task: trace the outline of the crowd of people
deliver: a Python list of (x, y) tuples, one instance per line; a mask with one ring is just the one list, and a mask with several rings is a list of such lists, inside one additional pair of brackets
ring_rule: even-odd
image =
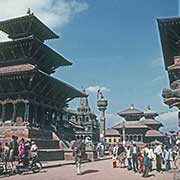
[[(136, 143), (137, 142), (133, 142), (129, 144), (125, 147), (121, 144), (117, 144), (113, 147), (111, 151), (113, 156), (112, 161), (113, 159), (113, 167), (117, 167), (118, 166), (122, 168), (128, 167), (127, 168), (129, 171), (132, 170), (136, 173), (137, 172), (142, 173), (142, 177), (148, 177), (154, 174), (148, 174), (154, 169), (155, 169), (159, 172), (160, 172), (164, 169), (162, 169), (162, 165), (165, 165), (165, 170), (168, 170), (167, 171), (171, 169), (171, 160), (175, 160), (179, 147), (180, 143), (180, 140), (178, 144), (178, 142), (173, 147), (166, 145), (159, 143), (161, 142), (157, 142), (154, 144), (147, 144), (143, 147), (139, 148)], [(153, 167), (154, 165), (155, 163), (155, 167)]]
[(10, 143), (6, 142), (4, 144), (0, 143), (0, 153), (1, 161), (4, 162), (4, 171), (8, 171), (7, 164), (9, 161), (12, 169), (15, 165), (15, 162), (19, 164), (21, 163), (24, 165), (22, 166), (27, 166), (30, 158), (34, 158), (37, 157), (38, 149), (38, 147), (34, 141), (28, 140), (24, 141), (26, 140), (23, 138), (21, 138), (18, 142), (18, 137), (16, 136), (12, 136)]

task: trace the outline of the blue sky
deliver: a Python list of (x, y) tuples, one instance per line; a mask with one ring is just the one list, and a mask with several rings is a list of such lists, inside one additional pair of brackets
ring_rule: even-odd
[[(149, 103), (152, 107), (152, 108), (160, 112), (169, 111), (169, 109), (163, 102), (161, 95), (162, 89), (169, 86), (168, 81), (167, 73), (164, 68), (158, 30), (156, 21), (157, 17), (178, 16), (178, 0), (164, 0), (153, 0), (149, 1), (139, 0), (114, 0), (110, 1), (106, 0), (100, 0), (98, 1), (85, 1), (88, 5), (88, 9), (75, 17), (71, 23), (64, 27), (61, 31), (62, 39), (53, 46), (61, 52), (67, 57), (72, 60), (73, 64), (72, 68), (66, 68), (59, 70), (56, 74), (57, 76), (70, 82), (78, 87), (101, 86), (107, 87), (111, 91), (104, 92), (109, 102), (107, 113), (116, 115), (114, 116), (109, 116), (115, 119), (109, 119), (108, 126), (116, 122), (117, 122), (116, 113), (130, 106), (133, 102), (137, 108), (145, 109)], [(94, 99), (90, 93), (90, 103), (94, 111), (96, 110)]]
[[(49, 25), (60, 35), (60, 39), (49, 41), (48, 44), (71, 61), (74, 65), (67, 67), (59, 68), (54, 76), (67, 82), (78, 88), (89, 88), (89, 101), (93, 111), (97, 112), (95, 95), (97, 87), (103, 87), (105, 96), (109, 102), (107, 113), (107, 126), (109, 127), (120, 120), (116, 113), (127, 108), (134, 102), (136, 108), (143, 110), (150, 104), (154, 110), (161, 112), (166, 112), (170, 110), (163, 102), (161, 95), (162, 88), (169, 87), (167, 73), (164, 67), (158, 29), (156, 21), (157, 17), (161, 17), (178, 16), (179, 12), (179, 4), (178, 0), (152, 0), (148, 1), (144, 0), (68, 0), (46, 0), (42, 1), (38, 0), (13, 0), (15, 10), (12, 12), (7, 8), (12, 6), (12, 1), (8, 0), (4, 2), (0, 2), (0, 5), (4, 11), (0, 13), (1, 19), (21, 15), (29, 6), (37, 16)], [(177, 116), (176, 112), (170, 112), (160, 116), (160, 120), (168, 127), (166, 129), (177, 128)], [(76, 108), (76, 101), (70, 106)], [(20, 7), (16, 7), (16, 3), (21, 4)]]

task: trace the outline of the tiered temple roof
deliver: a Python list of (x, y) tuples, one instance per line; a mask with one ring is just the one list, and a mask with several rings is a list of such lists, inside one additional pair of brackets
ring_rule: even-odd
[(155, 138), (160, 137), (164, 137), (164, 133), (163, 135), (160, 131), (153, 129), (149, 130), (148, 130), (145, 135), (145, 137), (154, 137)]
[(11, 19), (3, 21), (0, 22), (0, 30), (8, 34), (8, 37), (12, 39), (16, 39), (33, 35), (35, 36), (42, 41), (50, 39), (58, 38), (60, 37), (56, 34), (43, 23), (35, 16), (33, 14), (29, 14), (29, 15), (24, 16)]
[(36, 65), (41, 69), (48, 74), (50, 74), (54, 72), (57, 67), (61, 66), (65, 66), (73, 64), (64, 58), (64, 57), (53, 50), (48, 46), (36, 38), (32, 36), (29, 36), (29, 37), (17, 39), (13, 41), (9, 41), (0, 43), (0, 66), (15, 65), (25, 63), (30, 63)]
[[(85, 97), (87, 95), (68, 84), (51, 76), (50, 76), (58, 67), (62, 66), (71, 65), (72, 63), (45, 44), (44, 41), (50, 39), (58, 38), (58, 36), (36, 17), (32, 14), (0, 22), (0, 30), (8, 34), (8, 37), (13, 40), (0, 43), (0, 111), (2, 111), (1, 121), (12, 120), (14, 123), (19, 116), (25, 121), (28, 121), (33, 124), (49, 125), (55, 121), (54, 119), (60, 119), (60, 115), (63, 111), (63, 107), (67, 106), (68, 102), (77, 97)], [(22, 104), (17, 104), (22, 101)]]
[(123, 122), (116, 124), (118, 125), (113, 126), (114, 129), (121, 129), (125, 128), (134, 129), (138, 128), (149, 129), (149, 127), (148, 126), (144, 124), (139, 121), (126, 121), (124, 124)]
[(133, 104), (132, 103), (131, 107), (123, 111), (118, 113), (118, 115), (124, 118), (128, 121), (137, 121), (143, 117), (144, 116), (143, 112), (137, 109), (135, 109)]
[(147, 110), (144, 111), (144, 116), (145, 118), (141, 120), (141, 124), (142, 123), (154, 129), (158, 130), (159, 128), (163, 126), (161, 122), (158, 121), (154, 118), (158, 116), (158, 113), (150, 109), (152, 108), (149, 106), (148, 106)]
[[(119, 123), (112, 127), (114, 130), (118, 130), (119, 131), (119, 135), (121, 138), (122, 141), (123, 132), (124, 130), (126, 141), (132, 141), (132, 140), (145, 142), (149, 142), (155, 139), (156, 138), (162, 140), (162, 139), (164, 136), (159, 130), (160, 127), (163, 126), (162, 123), (156, 120), (155, 117), (158, 116), (158, 113), (152, 110), (151, 109), (149, 105), (148, 108), (148, 109), (143, 112), (144, 111), (139, 110), (134, 108), (134, 105), (130, 105), (132, 106), (128, 109), (117, 114), (119, 115), (125, 119), (124, 121)], [(106, 135), (106, 137), (111, 136), (112, 138), (112, 136), (116, 137), (116, 133), (118, 132), (110, 130), (110, 133)]]

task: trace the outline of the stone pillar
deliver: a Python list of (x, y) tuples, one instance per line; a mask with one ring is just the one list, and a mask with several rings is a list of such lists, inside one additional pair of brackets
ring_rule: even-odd
[(126, 142), (125, 127), (125, 122), (123, 120), (123, 126), (122, 130), (123, 138), (123, 146), (125, 146)]
[(97, 103), (98, 109), (100, 112), (99, 116), (100, 128), (100, 139), (104, 144), (105, 142), (104, 143), (105, 139), (104, 141), (105, 136), (105, 123), (106, 125), (105, 110), (107, 109), (108, 101), (106, 100), (105, 99), (103, 95), (102, 96), (102, 92), (98, 91), (98, 98)]

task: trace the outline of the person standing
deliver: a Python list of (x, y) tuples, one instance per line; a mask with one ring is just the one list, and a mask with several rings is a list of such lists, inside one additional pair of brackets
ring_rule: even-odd
[(74, 154), (76, 167), (77, 171), (77, 175), (80, 175), (81, 173), (81, 166), (82, 156), (82, 152), (80, 147), (75, 147), (74, 150)]
[(170, 153), (171, 155), (170, 149), (167, 145), (164, 151), (164, 156), (165, 162), (166, 170), (170, 170), (171, 169), (170, 162)]
[(101, 155), (101, 143), (99, 143), (101, 142), (97, 143), (96, 147), (97, 159), (99, 159)]
[(18, 156), (18, 145), (17, 141), (18, 137), (13, 135), (12, 138), (11, 142), (10, 143), (10, 150), (9, 155), (9, 159), (12, 163), (14, 161), (16, 156)]
[(143, 161), (143, 157), (141, 152), (139, 152), (137, 157), (139, 168), (138, 166), (139, 170), (139, 173), (143, 173), (143, 168), (144, 166)]
[(153, 148), (150, 144), (149, 149), (148, 157), (149, 159), (149, 171), (151, 172), (153, 168), (152, 169), (153, 164), (154, 163), (152, 163), (155, 158), (155, 155), (153, 151)]
[(9, 156), (10, 150), (8, 143), (6, 142), (3, 148), (4, 162), (5, 162), (4, 165), (4, 171), (7, 172), (7, 164), (9, 160)]
[(162, 169), (162, 149), (160, 144), (158, 143), (156, 143), (156, 146), (154, 152), (156, 156), (156, 169), (159, 173)]
[(149, 162), (148, 153), (144, 152), (143, 162), (144, 168), (142, 177), (148, 177), (149, 175)]
[(23, 166), (26, 165), (25, 152), (25, 142), (23, 138), (22, 138), (19, 143), (18, 149), (18, 153), (19, 163), (23, 163)]
[(137, 148), (137, 146), (135, 142), (133, 142), (133, 146), (131, 148), (132, 159), (133, 167), (134, 172), (137, 172), (138, 168), (138, 163), (137, 156), (140, 151), (138, 146)]
[(126, 155), (126, 151), (123, 145), (121, 143), (120, 146), (119, 145), (117, 153), (119, 162), (119, 167), (125, 167), (125, 161)]
[(81, 175), (81, 164), (84, 152), (82, 151), (85, 151), (85, 146), (82, 142), (82, 140), (79, 140), (75, 141), (75, 142), (72, 147), (73, 149), (73, 154), (75, 161), (77, 173), (77, 175)]
[(127, 170), (128, 168), (128, 170), (132, 170), (132, 158), (130, 145), (128, 145), (126, 151), (127, 155), (126, 153), (128, 164)]

